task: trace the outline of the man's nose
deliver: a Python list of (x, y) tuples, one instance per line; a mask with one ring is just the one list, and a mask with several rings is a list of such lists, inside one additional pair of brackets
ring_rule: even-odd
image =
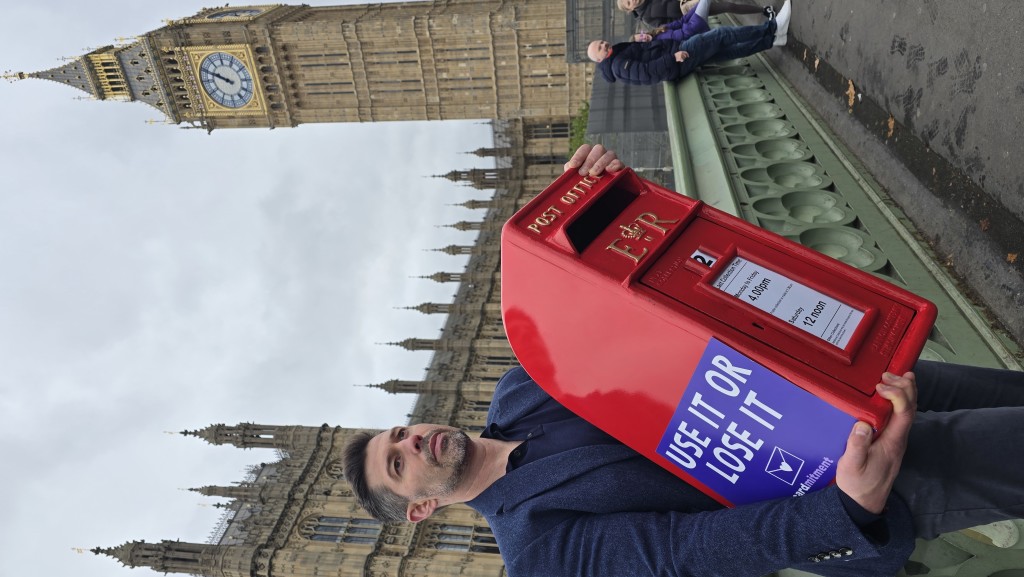
[(400, 441), (399, 445), (415, 454), (421, 452), (423, 437), (419, 435), (408, 434), (406, 438)]

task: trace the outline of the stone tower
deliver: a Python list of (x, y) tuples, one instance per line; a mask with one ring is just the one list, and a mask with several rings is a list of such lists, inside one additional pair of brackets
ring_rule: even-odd
[(217, 128), (297, 126), (304, 123), (420, 120), (529, 118), (560, 122), (574, 113), (589, 96), (592, 69), (586, 64), (570, 64), (566, 58), (566, 5), (522, 0), (435, 0), (431, 1), (325, 7), (271, 5), (209, 8), (143, 35), (128, 44), (102, 47), (56, 68), (36, 73), (16, 73), (11, 77), (46, 79), (69, 85), (101, 100), (140, 101), (161, 111), (170, 122), (213, 130)]
[[(420, 524), (381, 525), (367, 516), (357, 504), (343, 476), (341, 449), (354, 430), (327, 426), (279, 426), (245, 423), (234, 425), (219, 424), (183, 432), (184, 436), (251, 451), (263, 464), (253, 467), (248, 477), (228, 486), (206, 486), (193, 489), (196, 494), (216, 499), (226, 515), (205, 544), (166, 540), (154, 543), (133, 540), (114, 547), (98, 547), (92, 552), (114, 558), (129, 567), (147, 567), (159, 572), (216, 577), (304, 577), (324, 574), (336, 577), (503, 577), (505, 568), (492, 533), (480, 515), (462, 504), (447, 507)], [(446, 316), (440, 335), (413, 335), (391, 345), (434, 353), (425, 375), (420, 380), (392, 380), (372, 386), (384, 394), (407, 394), (413, 406), (410, 421), (450, 424), (475, 433), (482, 430), (497, 379), (517, 362), (505, 337), (500, 308), (500, 227), (513, 213), (560, 174), (564, 157), (554, 159), (555, 152), (567, 150), (567, 132), (545, 120), (516, 119), (493, 122), (496, 170), (451, 172), (454, 181), (480, 191), (470, 229), (478, 232), (476, 244), (442, 252), (470, 255), (464, 271), (442, 272), (409, 281), (457, 284), (456, 294), (451, 303), (428, 303), (407, 307), (410, 314), (438, 314)]]
[(233, 426), (217, 425), (182, 433), (217, 445), (229, 444), (241, 448), (277, 449), (276, 457), (253, 467), (247, 479), (228, 487), (207, 486), (191, 490), (199, 494), (231, 501), (217, 505), (225, 509), (224, 517), (207, 544), (166, 540), (154, 544), (136, 540), (115, 547), (95, 548), (91, 552), (112, 557), (128, 567), (145, 567), (159, 572), (214, 577), (296, 577), (316, 575), (339, 577), (383, 577), (447, 575), (501, 575), (503, 566), (493, 535), (478, 514), (464, 506), (454, 506), (423, 524), (386, 526), (371, 518), (356, 504), (342, 471), (341, 449), (356, 430), (325, 426), (272, 426), (243, 423)]

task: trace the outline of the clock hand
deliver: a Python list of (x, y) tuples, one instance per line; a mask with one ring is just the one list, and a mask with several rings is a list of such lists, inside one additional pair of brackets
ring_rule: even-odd
[(214, 77), (224, 81), (231, 85), (234, 85), (235, 83), (234, 81), (223, 76), (218, 73), (215, 72), (211, 74), (214, 76)]

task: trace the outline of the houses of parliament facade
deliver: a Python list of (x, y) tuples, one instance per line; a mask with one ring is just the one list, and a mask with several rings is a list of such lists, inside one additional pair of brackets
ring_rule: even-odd
[[(436, 0), (415, 2), (324, 7), (269, 5), (208, 8), (119, 45), (100, 48), (51, 70), (8, 76), (49, 80), (74, 87), (98, 99), (144, 103), (162, 112), (170, 123), (212, 131), (231, 128), (286, 128), (306, 123), (473, 119), (491, 119), (495, 145), (474, 152), (493, 159), (493, 168), (448, 172), (451, 180), (491, 192), (492, 198), (467, 202), (471, 208), (487, 208), (483, 221), (450, 224), (460, 229), (480, 231), (476, 245), (446, 247), (449, 253), (471, 255), (465, 271), (439, 272), (418, 282), (457, 283), (457, 295), (451, 303), (424, 303), (415, 308), (418, 313), (447, 315), (441, 338), (411, 338), (398, 344), (410, 350), (433, 350), (432, 363), (423, 381), (393, 380), (377, 385), (381, 394), (418, 395), (411, 421), (445, 423), (472, 431), (481, 431), (497, 379), (517, 362), (505, 338), (500, 313), (500, 227), (510, 215), (560, 174), (568, 152), (570, 121), (589, 97), (593, 70), (589, 64), (575, 62), (567, 46), (567, 3), (519, 0)], [(118, 546), (93, 549), (128, 566), (208, 577), (356, 577), (499, 576), (506, 573), (494, 537), (481, 516), (463, 505), (449, 507), (420, 524), (381, 525), (358, 507), (342, 474), (341, 451), (353, 430), (335, 426), (299, 426), (243, 423), (183, 432), (211, 443), (266, 450), (265, 462), (236, 484), (192, 489), (200, 494), (222, 499), (223, 521), (208, 543), (130, 541)]]

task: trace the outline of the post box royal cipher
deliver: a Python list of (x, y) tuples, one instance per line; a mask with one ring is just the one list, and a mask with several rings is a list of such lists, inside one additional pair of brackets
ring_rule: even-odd
[(551, 395), (573, 411), (724, 504), (735, 505), (822, 489), (834, 480), (836, 464), (855, 421), (862, 420), (881, 430), (892, 408), (874, 389), (884, 370), (900, 374), (912, 368), (935, 321), (935, 306), (914, 294), (718, 210), (645, 181), (628, 169), (594, 178), (567, 172), (516, 214), (502, 229), (502, 312), (509, 341), (522, 366)]

